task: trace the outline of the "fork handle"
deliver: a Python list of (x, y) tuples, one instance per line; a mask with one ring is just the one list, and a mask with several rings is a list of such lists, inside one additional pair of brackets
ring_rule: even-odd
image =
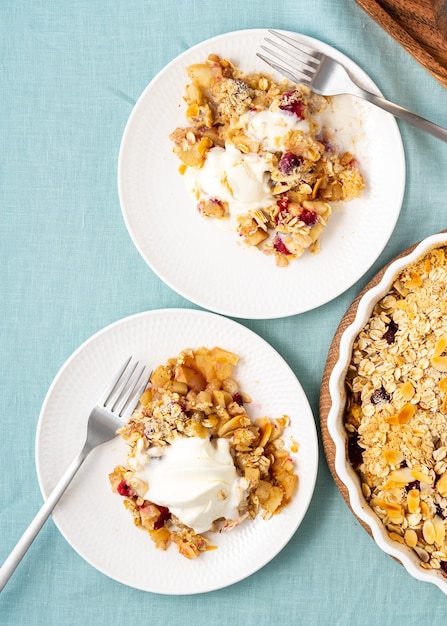
[(0, 570), (0, 593), (6, 584), (48, 518), (87, 456), (91, 449), (84, 446), (83, 449), (70, 465), (46, 500), (41, 508), (5, 561)]
[(408, 110), (377, 95), (359, 88), (359, 92), (358, 95), (395, 116), (402, 119), (420, 129), (438, 138), (447, 143), (447, 129), (440, 126)]

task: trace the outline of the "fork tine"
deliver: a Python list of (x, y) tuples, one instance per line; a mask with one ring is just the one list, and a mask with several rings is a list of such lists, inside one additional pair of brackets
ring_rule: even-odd
[(98, 400), (97, 404), (115, 413), (120, 417), (129, 416), (132, 412), (145, 389), (149, 381), (150, 373), (144, 378), (134, 395), (132, 395), (141, 379), (145, 369), (145, 365), (141, 367), (134, 380), (126, 391), (126, 388), (138, 365), (138, 361), (128, 369), (129, 364), (133, 358), (130, 355), (119, 369), (108, 386)]
[(126, 392), (118, 405), (114, 409), (118, 416), (126, 420), (131, 415), (146, 387), (149, 381), (150, 373), (148, 374), (141, 380), (145, 370), (145, 366), (143, 366), (137, 374), (133, 383)]
[(111, 411), (115, 411), (117, 404), (127, 385), (138, 365), (138, 360), (136, 363), (132, 364), (128, 371), (124, 370), (124, 371), (120, 379), (118, 380), (116, 385), (109, 397), (104, 404), (105, 407), (110, 409)]
[[(277, 71), (282, 74), (289, 78), (292, 82), (297, 83), (297, 82), (310, 83), (311, 77), (300, 72), (293, 67), (293, 73), (283, 66), (276, 63), (267, 57), (259, 53), (255, 53), (258, 57)], [(263, 47), (267, 51), (271, 54), (270, 51)]]
[[(270, 49), (265, 46), (261, 46), (262, 49), (282, 63), (283, 65), (278, 64), (273, 61), (268, 59), (262, 55), (258, 54), (260, 58), (268, 63), (277, 70), (284, 74), (284, 73), (288, 72), (288, 76), (292, 79), (293, 82), (300, 82), (296, 79), (303, 80), (306, 82), (310, 82), (315, 72), (314, 68), (306, 65), (303, 61), (294, 57), (291, 58), (289, 53), (289, 58), (277, 53), (276, 51)], [(286, 67), (290, 68), (288, 71)], [(298, 61), (299, 65), (295, 62)]]
[(307, 59), (308, 62), (317, 64), (321, 61), (323, 54), (308, 45), (301, 42), (293, 38), (278, 31), (273, 30), (269, 28), (268, 32), (278, 38), (285, 42), (291, 46)]
[(130, 362), (132, 358), (130, 355), (114, 376), (109, 384), (98, 399), (97, 404), (104, 406), (109, 400), (116, 386)]
[[(303, 50), (291, 45), (286, 46), (276, 41), (266, 38), (265, 38), (264, 42), (269, 44), (277, 49), (287, 55), (287, 58), (295, 59), (298, 63), (306, 68), (313, 73), (318, 67), (320, 63), (320, 60), (315, 58)], [(275, 55), (285, 61), (286, 59), (278, 54), (278, 52), (272, 50), (268, 50), (264, 45), (260, 47)]]

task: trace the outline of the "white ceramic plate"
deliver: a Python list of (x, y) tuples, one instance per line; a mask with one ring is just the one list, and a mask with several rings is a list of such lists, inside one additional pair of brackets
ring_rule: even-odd
[(375, 304), (386, 295), (396, 276), (403, 268), (425, 254), (431, 249), (447, 243), (447, 233), (440, 233), (427, 238), (418, 244), (410, 253), (398, 258), (388, 266), (378, 284), (365, 292), (359, 302), (355, 318), (342, 334), (339, 346), (339, 358), (332, 370), (329, 380), (329, 391), (332, 404), (327, 417), (327, 425), (328, 431), (335, 445), (335, 456), (334, 467), (338, 476), (347, 489), (352, 510), (359, 518), (368, 525), (375, 541), (384, 552), (399, 560), (410, 574), (417, 579), (435, 584), (447, 595), (447, 580), (439, 571), (423, 569), (417, 556), (411, 549), (394, 541), (390, 540), (383, 525), (368, 504), (363, 496), (358, 476), (346, 458), (347, 437), (343, 421), (346, 400), (345, 381), (347, 369), (351, 358), (353, 342), (369, 318)]
[[(231, 60), (244, 71), (274, 72), (255, 55), (268, 31), (255, 29), (221, 35), (195, 46), (172, 61), (155, 77), (142, 94), (132, 112), (123, 136), (118, 164), (118, 187), (123, 216), (132, 240), (147, 263), (164, 282), (181, 295), (204, 308), (230, 316), (251, 319), (279, 318), (310, 310), (331, 300), (354, 284), (373, 264), (391, 236), (401, 208), (405, 179), (405, 161), (400, 134), (394, 117), (367, 103), (347, 96), (334, 97), (334, 124), (340, 135), (351, 134), (355, 138), (345, 146), (353, 150), (366, 180), (366, 188), (360, 198), (334, 210), (330, 221), (321, 238), (321, 251), (316, 256), (308, 253), (285, 268), (277, 268), (272, 257), (265, 256), (255, 249), (244, 248), (236, 234), (221, 228), (215, 220), (205, 220), (198, 214), (178, 169), (180, 162), (173, 153), (169, 134), (178, 126), (185, 126), (183, 94), (187, 80), (185, 66), (204, 61), (210, 53), (216, 53)], [(377, 87), (361, 69), (347, 57), (325, 44), (305, 36), (293, 34), (297, 38), (341, 61), (365, 88), (380, 94)]]
[(42, 493), (45, 498), (82, 446), (89, 411), (119, 366), (130, 353), (153, 368), (184, 348), (217, 345), (235, 352), (241, 357), (235, 375), (241, 386), (254, 400), (246, 409), (252, 417), (289, 415), (292, 422), (285, 435), (285, 443), (290, 447), (292, 437), (299, 442), (299, 450), (294, 456), (299, 477), (299, 489), (289, 506), (268, 522), (258, 518), (222, 535), (211, 535), (218, 548), (190, 561), (181, 556), (173, 546), (166, 552), (156, 550), (149, 536), (134, 526), (130, 513), (124, 509), (122, 499), (111, 492), (108, 476), (115, 466), (126, 462), (126, 445), (118, 438), (96, 449), (89, 456), (53, 513), (54, 521), (70, 545), (88, 562), (106, 575), (132, 587), (162, 594), (190, 594), (211, 591), (234, 583), (248, 576), (269, 562), (289, 541), (301, 523), (312, 497), (317, 473), (318, 449), (314, 419), (303, 389), (290, 368), (276, 351), (260, 337), (236, 322), (211, 313), (191, 310), (171, 309), (148, 312), (126, 318), (100, 331), (80, 347), (62, 367), (49, 390), (40, 414), (36, 444), (37, 473)]

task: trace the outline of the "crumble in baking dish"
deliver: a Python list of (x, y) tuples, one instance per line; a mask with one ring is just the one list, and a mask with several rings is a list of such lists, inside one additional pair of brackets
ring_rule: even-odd
[(365, 498), (385, 527), (391, 539), (407, 546), (418, 555), (421, 567), (440, 571), (447, 576), (447, 295), (447, 248), (442, 246), (432, 250), (400, 272), (388, 293), (376, 305), (367, 323), (354, 341), (351, 360), (346, 377), (348, 401), (344, 419), (348, 438), (348, 458), (359, 476)]

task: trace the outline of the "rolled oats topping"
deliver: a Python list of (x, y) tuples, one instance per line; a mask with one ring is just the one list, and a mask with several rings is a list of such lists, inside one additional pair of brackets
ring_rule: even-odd
[[(260, 516), (266, 520), (278, 513), (290, 502), (297, 487), (298, 479), (290, 452), (285, 445), (283, 433), (290, 421), (286, 415), (273, 419), (264, 417), (252, 420), (245, 409), (251, 400), (232, 376), (239, 359), (237, 355), (218, 347), (211, 349), (202, 347), (196, 350), (187, 349), (154, 370), (139, 405), (126, 425), (119, 431), (129, 448), (126, 466), (117, 466), (109, 476), (113, 491), (125, 497), (124, 503), (133, 515), (135, 524), (148, 532), (157, 547), (166, 550), (173, 542), (182, 555), (191, 559), (214, 547), (203, 533), (228, 531), (242, 523)], [(293, 442), (294, 452), (298, 444)]]
[(367, 323), (355, 339), (346, 379), (348, 398), (344, 420), (348, 438), (348, 458), (359, 476), (364, 496), (385, 527), (391, 539), (407, 546), (416, 552), (422, 568), (440, 570), (447, 576), (447, 262), (447, 247), (438, 247), (405, 268), (395, 279), (390, 290), (376, 305)]
[(170, 137), (174, 144), (174, 150), (181, 162), (180, 171), (184, 176), (202, 217), (230, 221), (243, 243), (274, 257), (278, 266), (285, 266), (308, 250), (314, 253), (319, 251), (319, 238), (330, 217), (334, 203), (345, 202), (360, 196), (364, 182), (354, 155), (338, 148), (333, 131), (321, 122), (320, 114), (328, 107), (328, 98), (314, 94), (307, 86), (273, 82), (267, 75), (244, 73), (227, 60), (211, 54), (205, 62), (188, 66), (186, 72), (191, 82), (186, 87), (186, 127), (174, 129)]

